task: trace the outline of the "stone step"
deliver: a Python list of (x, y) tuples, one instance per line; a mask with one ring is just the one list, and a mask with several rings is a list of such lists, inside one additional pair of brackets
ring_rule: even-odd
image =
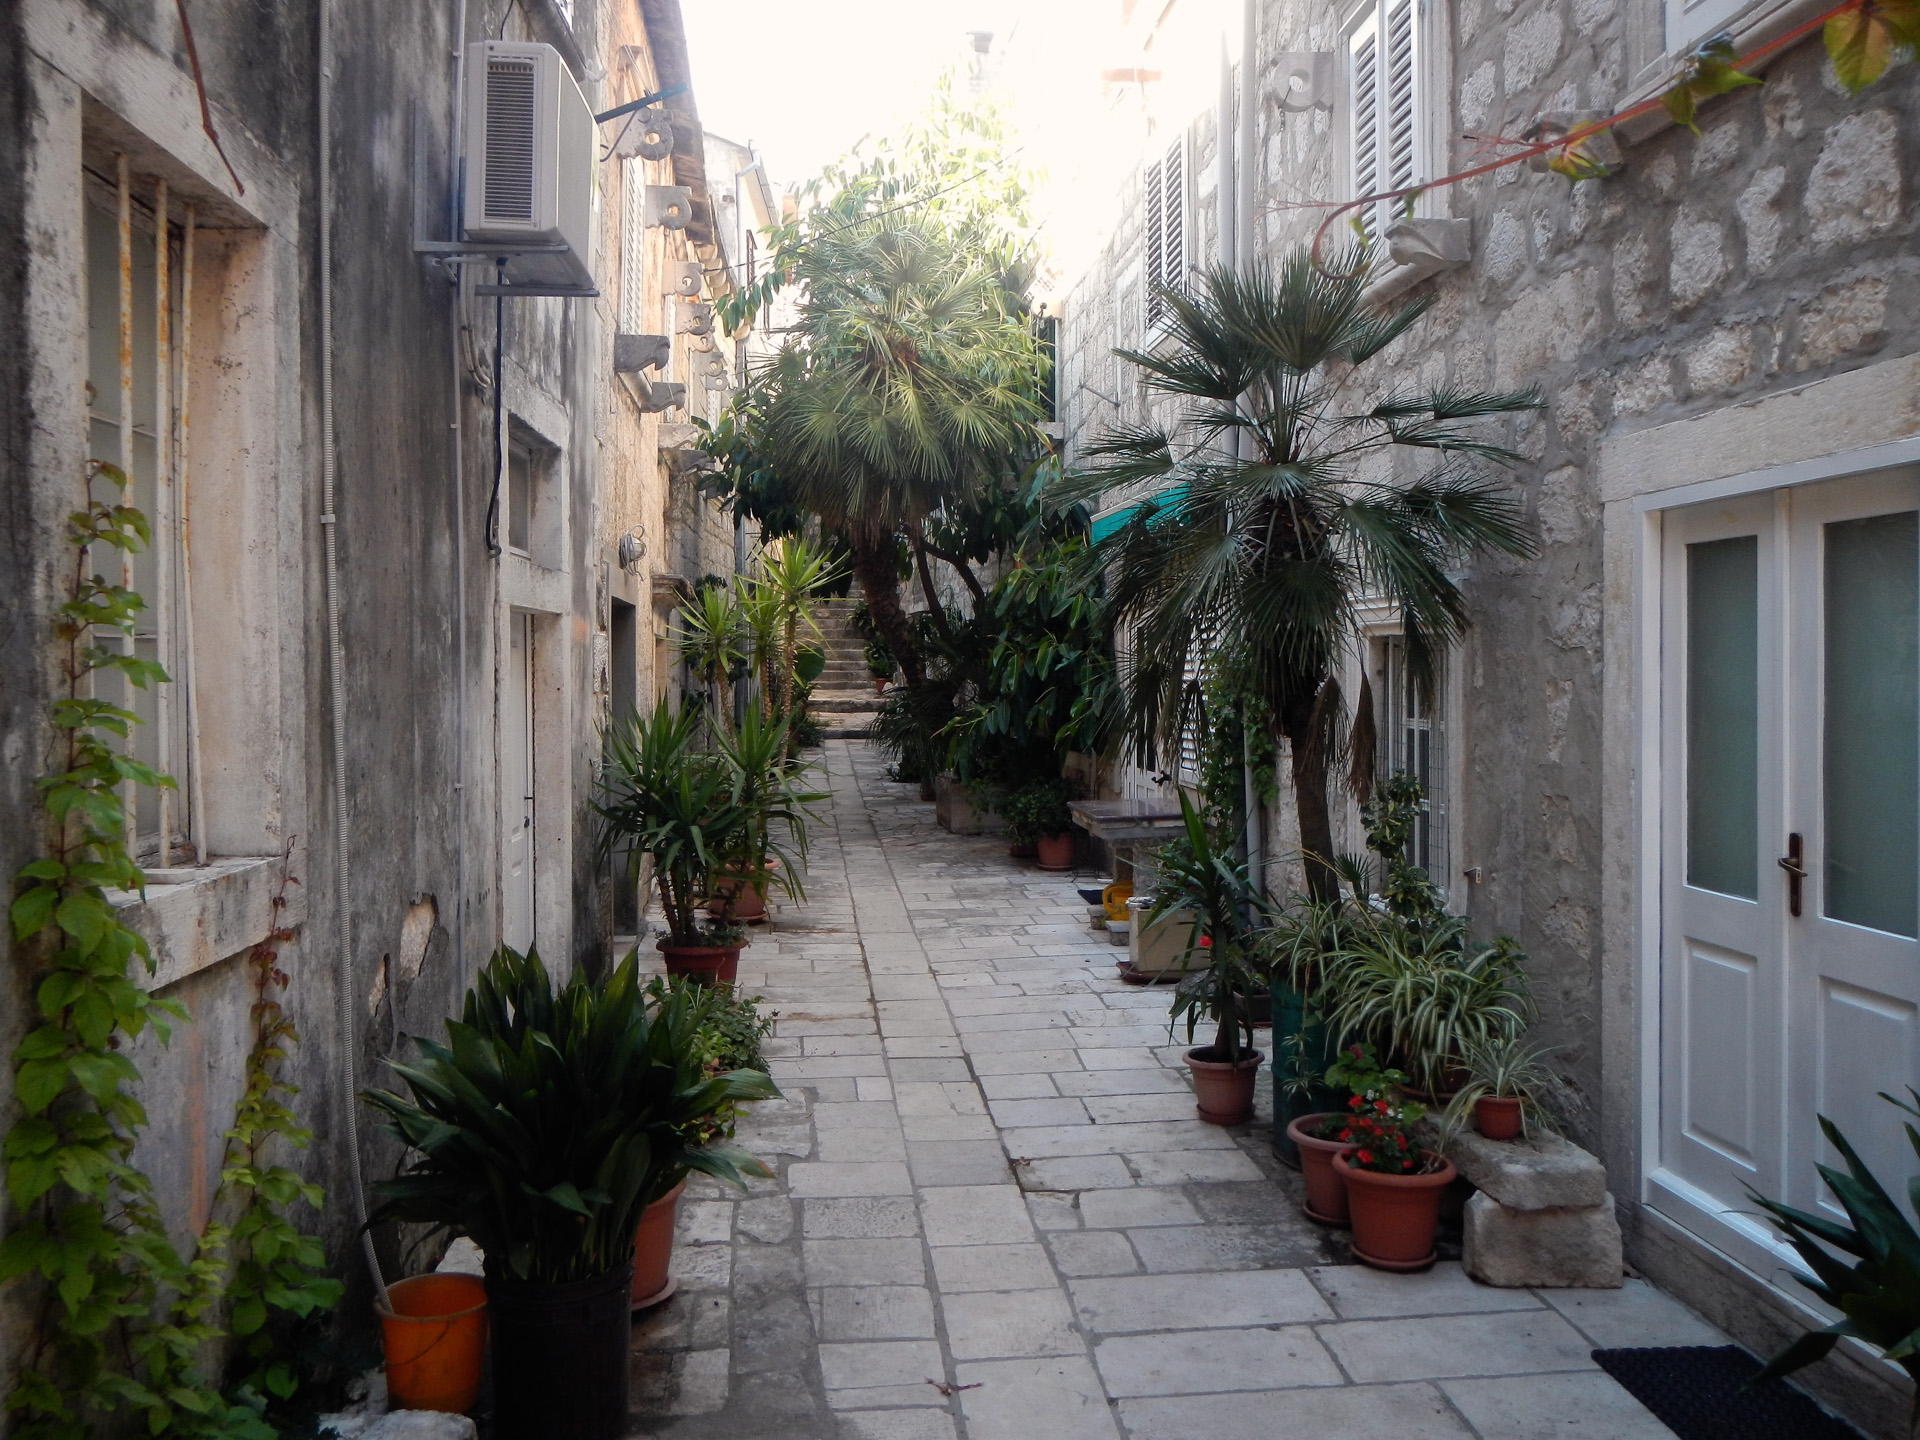
[(880, 700), (869, 692), (864, 696), (822, 696), (816, 692), (808, 701), (808, 709), (818, 714), (856, 714), (871, 715), (877, 713), (880, 707)]

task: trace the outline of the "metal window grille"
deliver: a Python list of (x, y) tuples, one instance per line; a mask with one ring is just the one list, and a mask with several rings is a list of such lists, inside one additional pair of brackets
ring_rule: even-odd
[[(177, 780), (178, 790), (127, 787), (128, 842), (145, 863), (168, 866), (183, 848), (197, 862), (206, 860), (199, 707), (196, 702), (191, 533), (190, 425), (196, 228), (193, 207), (173, 207), (165, 180), (134, 182), (125, 155), (116, 157), (114, 173), (85, 175), (84, 256), (87, 331), (87, 443), (90, 459), (117, 467), (129, 478), (124, 500), (144, 513), (151, 523), (151, 543), (137, 554), (121, 556), (120, 581), (147, 600), (132, 642), (136, 655), (160, 663), (171, 680), (145, 689), (111, 679), (112, 699), (141, 717), (126, 741), (130, 756)], [(105, 480), (96, 484), (94, 497), (111, 502), (119, 498)], [(107, 643), (126, 643), (116, 632)]]
[(1409, 675), (1405, 643), (1396, 635), (1378, 641), (1375, 699), (1379, 738), (1378, 770), (1384, 776), (1406, 771), (1419, 782), (1424, 793), (1423, 808), (1409, 843), (1408, 861), (1421, 867), (1442, 890), (1448, 889), (1447, 837), (1449, 796), (1445, 717), (1440, 701), (1444, 693), (1444, 675), (1435, 674), (1431, 696), (1423, 697)]

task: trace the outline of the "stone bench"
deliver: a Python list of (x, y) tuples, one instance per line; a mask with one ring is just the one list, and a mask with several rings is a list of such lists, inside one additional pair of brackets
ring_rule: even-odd
[(1465, 1206), (1463, 1268), (1472, 1276), (1495, 1287), (1560, 1287), (1619, 1288), (1623, 1274), (1621, 1235), (1604, 1168), (1597, 1158), (1556, 1134), (1541, 1132), (1530, 1140), (1492, 1141), (1469, 1128), (1449, 1140), (1444, 1152), (1475, 1190)]

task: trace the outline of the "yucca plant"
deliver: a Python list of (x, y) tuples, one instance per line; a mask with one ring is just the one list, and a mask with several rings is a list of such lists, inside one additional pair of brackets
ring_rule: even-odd
[(1169, 1017), (1169, 1029), (1184, 1018), (1190, 1045), (1203, 1018), (1215, 1026), (1215, 1037), (1205, 1058), (1237, 1065), (1254, 1042), (1249, 1000), (1253, 991), (1266, 985), (1266, 975), (1250, 942), (1254, 924), (1265, 908), (1255, 893), (1244, 865), (1220, 849), (1186, 793), (1180, 795), (1185, 838), (1161, 849), (1157, 857), (1157, 876), (1149, 922), (1185, 910), (1193, 915), (1186, 958), (1187, 972), (1177, 983)]
[(696, 947), (711, 941), (699, 922), (699, 907), (714, 871), (743, 848), (753, 824), (754, 810), (743, 798), (735, 770), (723, 753), (698, 749), (699, 712), (691, 706), (674, 709), (663, 695), (649, 715), (636, 712), (615, 726), (608, 736), (593, 808), (599, 820), (597, 854), (600, 864), (623, 852), (636, 867), (641, 854), (651, 855), (670, 944)]
[(535, 1284), (562, 1284), (603, 1275), (630, 1259), (639, 1214), (693, 1170), (744, 1188), (746, 1175), (767, 1175), (766, 1168), (737, 1148), (688, 1144), (688, 1134), (735, 1102), (776, 1096), (771, 1078), (756, 1069), (706, 1075), (701, 1032), (716, 1001), (690, 985), (645, 992), (633, 953), (602, 983), (580, 976), (556, 993), (537, 954), (500, 950), (465, 999), (461, 1021), (447, 1023), (447, 1044), (419, 1040), (420, 1060), (392, 1066), (408, 1093), (374, 1089), (362, 1095), (413, 1154), (403, 1174), (373, 1187), (381, 1200), (372, 1218), (425, 1224), (478, 1242), (491, 1272)]
[[(1428, 389), (1393, 380), (1385, 353), (1421, 319), (1434, 297), (1378, 306), (1365, 298), (1371, 272), (1364, 251), (1322, 268), (1303, 250), (1276, 267), (1208, 269), (1190, 292), (1163, 289), (1170, 343), (1150, 352), (1120, 351), (1150, 389), (1182, 406), (1177, 430), (1151, 424), (1117, 427), (1087, 451), (1097, 464), (1054, 489), (1063, 502), (1107, 502), (1149, 492), (1127, 521), (1091, 548), (1087, 570), (1106, 579), (1108, 634), (1131, 640), (1125, 705), (1132, 748), (1149, 767), (1190, 719), (1209, 654), (1232, 656), (1290, 749), (1291, 777), (1309, 891), (1323, 902), (1337, 893), (1328, 788), (1345, 700), (1335, 678), (1360, 644), (1362, 608), (1384, 606), (1398, 617), (1417, 684), (1429, 684), (1437, 656), (1465, 631), (1468, 611), (1457, 577), (1463, 563), (1483, 554), (1525, 555), (1533, 548), (1522, 508), (1486, 468), (1516, 465), (1521, 457), (1486, 429), (1485, 420), (1539, 408), (1536, 392), (1495, 393), (1457, 384)], [(1428, 472), (1411, 479), (1396, 469), (1395, 456), (1432, 458)]]
[(733, 723), (732, 688), (736, 672), (747, 663), (751, 636), (749, 618), (735, 593), (720, 584), (705, 585), (680, 610), (675, 620), (674, 645), (678, 656), (690, 666), (700, 683), (707, 688), (718, 731), (730, 733)]
[[(1757, 1384), (1792, 1373), (1825, 1357), (1842, 1338), (1855, 1338), (1876, 1349), (1920, 1384), (1920, 1236), (1836, 1125), (1822, 1115), (1818, 1122), (1828, 1142), (1847, 1164), (1845, 1172), (1820, 1164), (1815, 1167), (1851, 1223), (1843, 1224), (1750, 1192), (1805, 1263), (1813, 1278), (1796, 1277), (1797, 1281), (1844, 1317), (1824, 1329), (1803, 1334), (1769, 1361), (1752, 1383)], [(1880, 1098), (1920, 1119), (1920, 1093), (1909, 1087), (1910, 1104), (1881, 1091)], [(1920, 1179), (1907, 1180), (1908, 1205), (1920, 1216)], [(1902, 1125), (1916, 1158), (1920, 1160), (1920, 1133), (1910, 1120)], [(1916, 1397), (1909, 1428), (1920, 1429), (1920, 1400)]]
[[(775, 883), (794, 900), (805, 900), (798, 860), (804, 859), (807, 847), (807, 827), (815, 806), (831, 798), (827, 792), (805, 789), (805, 777), (814, 767), (791, 756), (794, 715), (788, 713), (770, 721), (756, 709), (749, 709), (734, 734), (722, 740), (718, 753), (732, 784), (731, 800), (746, 813), (729, 865), (755, 884)], [(780, 862), (777, 868), (769, 867), (770, 858)]]

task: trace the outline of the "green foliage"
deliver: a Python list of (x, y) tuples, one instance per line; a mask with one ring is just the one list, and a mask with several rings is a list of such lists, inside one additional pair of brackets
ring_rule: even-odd
[(1391, 914), (1409, 923), (1424, 924), (1441, 918), (1445, 908), (1445, 896), (1422, 869), (1406, 861), (1406, 849), (1425, 810), (1424, 790), (1412, 774), (1400, 771), (1379, 783), (1361, 811), (1369, 849), (1379, 856), (1378, 893)]
[(1069, 833), (1072, 823), (1068, 802), (1068, 789), (1064, 780), (1035, 781), (1013, 791), (998, 807), (1003, 820), (1007, 839), (1014, 845), (1030, 845), (1041, 837)]
[(703, 586), (677, 612), (672, 644), (681, 660), (688, 663), (698, 681), (708, 688), (717, 726), (723, 730), (732, 728), (732, 685), (745, 673), (752, 637), (747, 616), (737, 594), (726, 586)]
[[(1295, 799), (1311, 892), (1324, 901), (1335, 893), (1327, 786), (1343, 702), (1335, 677), (1357, 641), (1361, 603), (1384, 603), (1398, 613), (1412, 667), (1422, 677), (1468, 624), (1457, 574), (1462, 561), (1489, 552), (1527, 555), (1532, 549), (1523, 512), (1485, 469), (1518, 463), (1518, 453), (1488, 435), (1484, 422), (1540, 406), (1534, 392), (1488, 393), (1457, 386), (1379, 392), (1366, 383), (1370, 365), (1419, 322), (1431, 299), (1381, 306), (1364, 301), (1372, 257), (1363, 248), (1333, 272), (1299, 251), (1277, 268), (1205, 271), (1192, 294), (1163, 290), (1172, 342), (1151, 352), (1118, 352), (1141, 372), (1146, 387), (1180, 403), (1191, 445), (1152, 425), (1119, 427), (1088, 450), (1097, 464), (1055, 487), (1060, 501), (1089, 501), (1106, 492), (1144, 497), (1129, 519), (1088, 551), (1087, 577), (1106, 576), (1108, 633), (1129, 635), (1125, 710), (1130, 748), (1147, 766), (1175, 742), (1190, 705), (1190, 679), (1217, 653), (1243, 666), (1242, 692), (1260, 699), (1293, 750)], [(1431, 457), (1428, 473), (1405, 481), (1362, 462), (1394, 453)]]
[(1743, 87), (1761, 84), (1760, 80), (1735, 68), (1737, 55), (1730, 35), (1720, 34), (1703, 43), (1691, 56), (1679, 81), (1661, 97), (1663, 106), (1675, 123), (1700, 134), (1695, 118), (1698, 102)]
[(466, 999), (461, 1020), (447, 1024), (448, 1044), (419, 1040), (420, 1061), (393, 1065), (410, 1094), (376, 1090), (363, 1095), (415, 1156), (402, 1176), (374, 1187), (382, 1198), (373, 1219), (418, 1222), (477, 1241), (495, 1272), (533, 1283), (558, 1284), (605, 1274), (631, 1257), (634, 1230), (642, 1210), (694, 1170), (744, 1188), (745, 1176), (769, 1174), (759, 1162), (732, 1147), (688, 1144), (687, 1133), (735, 1102), (777, 1095), (770, 1077), (754, 1069), (707, 1075), (701, 1035), (718, 1001), (697, 986), (643, 989), (633, 953), (602, 983), (578, 976), (556, 994), (538, 955), (502, 950), (491, 959)]
[[(745, 811), (745, 821), (734, 844), (727, 851), (730, 868), (763, 883), (775, 883), (793, 899), (804, 900), (797, 859), (805, 857), (811, 808), (829, 799), (828, 793), (801, 788), (812, 766), (793, 758), (792, 716), (766, 721), (758, 711), (748, 711), (735, 735), (721, 742), (718, 754), (731, 785), (728, 800)], [(792, 845), (792, 852), (774, 836), (783, 832)], [(769, 858), (782, 862), (769, 874)]]
[[(321, 1275), (325, 1257), (288, 1219), (293, 1206), (319, 1204), (319, 1192), (267, 1157), (276, 1139), (301, 1148), (309, 1138), (286, 1107), (278, 1068), (296, 1034), (270, 993), (287, 983), (273, 959), (287, 933), (278, 928), (256, 951), (255, 1037), (208, 1227), (189, 1259), (171, 1245), (150, 1182), (130, 1158), (147, 1116), (134, 1089), (141, 1077), (123, 1048), (150, 1025), (164, 1039), (182, 1007), (150, 995), (128, 973), (135, 960), (154, 969), (145, 939), (123, 923), (106, 890), (144, 891), (144, 878), (127, 849), (123, 786), (173, 786), (122, 750), (136, 714), (91, 694), (101, 677), (116, 675), (141, 688), (168, 680), (162, 667), (134, 656), (131, 640), (143, 600), (88, 568), (92, 550), (135, 553), (150, 539), (146, 517), (121, 501), (128, 480), (118, 468), (95, 463), (89, 479), (114, 487), (112, 503), (94, 498), (68, 518), (67, 538), (75, 553), (72, 579), (53, 623), (64, 688), (51, 709), (62, 752), (56, 769), (37, 782), (49, 822), (49, 852), (21, 869), (9, 917), (20, 952), (36, 962), (35, 1023), (13, 1053), (14, 1092), (20, 1111), (0, 1148), (16, 1222), (0, 1246), (0, 1281), (35, 1277), (45, 1289), (7, 1406), (11, 1434), (24, 1440), (81, 1440), (136, 1414), (154, 1436), (273, 1437), (264, 1415), (268, 1395), (290, 1394), (292, 1374), (274, 1358), (268, 1322), (276, 1312), (302, 1316), (335, 1303), (339, 1287)], [(239, 1382), (230, 1396), (207, 1370), (211, 1347), (228, 1333), (238, 1339)]]
[(1920, 50), (1920, 0), (1868, 0), (1831, 18), (1824, 28), (1824, 40), (1836, 77), (1850, 94), (1856, 94), (1879, 78), (1898, 59), (1912, 59)]
[(1542, 1062), (1552, 1048), (1532, 1045), (1521, 1036), (1497, 1034), (1466, 1041), (1461, 1047), (1458, 1066), (1465, 1077), (1442, 1119), (1442, 1134), (1449, 1136), (1460, 1131), (1479, 1099), (1489, 1097), (1519, 1099), (1523, 1134), (1530, 1137), (1536, 1129), (1558, 1129), (1548, 1101), (1565, 1090), (1559, 1076)]
[(891, 679), (898, 669), (898, 665), (891, 652), (881, 640), (869, 639), (864, 643), (863, 658), (870, 674), (879, 679)]
[(1187, 970), (1176, 986), (1169, 1019), (1170, 1029), (1184, 1017), (1190, 1045), (1202, 1017), (1216, 1025), (1211, 1058), (1237, 1064), (1254, 1039), (1249, 997), (1268, 980), (1252, 941), (1255, 925), (1265, 912), (1264, 902), (1255, 892), (1244, 867), (1217, 847), (1199, 811), (1183, 791), (1180, 795), (1185, 838), (1162, 848), (1155, 857), (1158, 876), (1148, 923), (1172, 912), (1190, 911), (1194, 917), (1185, 963)]
[[(1846, 1172), (1818, 1164), (1815, 1169), (1846, 1213), (1848, 1225), (1750, 1192), (1802, 1259), (1812, 1277), (1795, 1279), (1844, 1318), (1822, 1329), (1803, 1334), (1767, 1364), (1752, 1384), (1789, 1374), (1826, 1356), (1842, 1338), (1853, 1337), (1876, 1349), (1920, 1383), (1920, 1236), (1838, 1128), (1823, 1115), (1818, 1122), (1829, 1144), (1846, 1161)], [(1920, 1119), (1920, 1094), (1910, 1089), (1911, 1104), (1881, 1092), (1881, 1098)], [(1916, 1157), (1920, 1157), (1920, 1133), (1909, 1120), (1902, 1125)], [(1908, 1181), (1908, 1203), (1920, 1216), (1920, 1181)], [(1920, 1427), (1920, 1399), (1916, 1399), (1912, 1421)]]

